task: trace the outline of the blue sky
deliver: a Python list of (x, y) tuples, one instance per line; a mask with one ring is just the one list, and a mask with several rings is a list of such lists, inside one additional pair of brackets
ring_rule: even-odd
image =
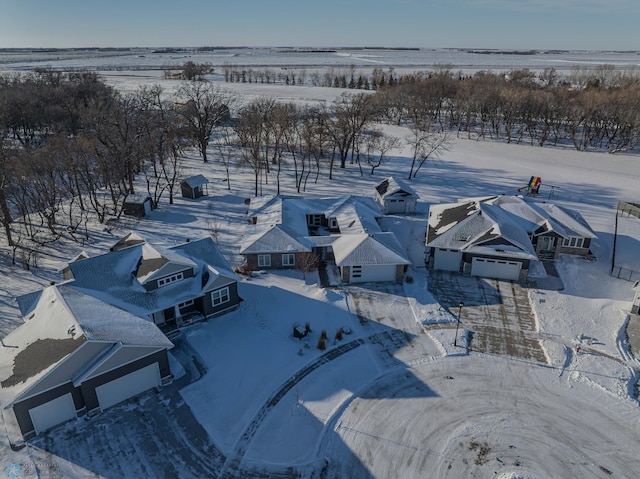
[(322, 46), (453, 47), (523, 49), (598, 49), (629, 50), (640, 49), (640, 0), (306, 0), (16, 0), (0, 0), (0, 48), (33, 47), (180, 46)]

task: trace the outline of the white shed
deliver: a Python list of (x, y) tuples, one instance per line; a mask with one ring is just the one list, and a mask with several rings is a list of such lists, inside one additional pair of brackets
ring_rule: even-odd
[(416, 212), (418, 196), (413, 189), (406, 184), (392, 177), (388, 177), (376, 186), (376, 199), (381, 209), (384, 214), (412, 214)]

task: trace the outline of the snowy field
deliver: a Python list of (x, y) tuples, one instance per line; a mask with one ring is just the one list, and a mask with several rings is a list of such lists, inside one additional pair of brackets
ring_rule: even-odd
[[(501, 479), (639, 477), (640, 410), (633, 392), (640, 365), (630, 354), (623, 331), (633, 295), (630, 282), (610, 277), (617, 200), (639, 201), (640, 162), (637, 156), (577, 152), (570, 148), (546, 148), (458, 139), (451, 151), (428, 165), (411, 184), (421, 197), (417, 216), (388, 219), (414, 262), (404, 285), (320, 289), (316, 274), (270, 272), (242, 278), (238, 289), (244, 301), (237, 311), (187, 329), (184, 335), (206, 366), (207, 374), (178, 391), (224, 460), (217, 477), (349, 477), (497, 477)], [(595, 261), (563, 256), (557, 264), (564, 290), (530, 289), (529, 294), (547, 362), (540, 363), (476, 353), (454, 346), (455, 315), (440, 307), (428, 290), (422, 243), (429, 204), (482, 195), (513, 194), (534, 175), (556, 188), (548, 200), (581, 212), (599, 237), (592, 244)], [(229, 190), (223, 169), (214, 160), (204, 166), (194, 155), (188, 162), (183, 175), (202, 173), (211, 180), (208, 196), (192, 202), (179, 197), (173, 206), (165, 202), (145, 220), (124, 220), (109, 232), (95, 223), (91, 244), (63, 243), (44, 253), (39, 267), (29, 273), (10, 265), (10, 256), (3, 254), (0, 264), (4, 280), (0, 290), (3, 335), (20, 321), (13, 297), (60, 279), (57, 269), (82, 249), (92, 254), (103, 251), (132, 228), (150, 240), (170, 244), (209, 235), (212, 221), (219, 225), (218, 243), (225, 256), (236, 266), (247, 199), (253, 194), (252, 172), (234, 169)], [(140, 477), (132, 451), (96, 450), (69, 442), (73, 432), (91, 435), (96, 422), (118, 416), (118, 407), (93, 420), (81, 420), (52, 431), (23, 450), (11, 451), (5, 437), (0, 455), (0, 471), (10, 464), (23, 464), (24, 477), (34, 477), (43, 464), (54, 464), (57, 477)], [(408, 175), (409, 150), (398, 148), (373, 177), (353, 166), (337, 172), (334, 180), (308, 185), (307, 197), (321, 197), (345, 194), (372, 195), (374, 185), (389, 174)], [(332, 101), (342, 90), (305, 87), (234, 85), (250, 97), (266, 96), (295, 101)], [(112, 72), (104, 79), (125, 91), (144, 83), (176, 84), (145, 72)], [(292, 326), (310, 321), (313, 331), (307, 345), (291, 337)], [(640, 255), (633, 241), (624, 241), (617, 255), (635, 265)], [(314, 347), (322, 329), (330, 336), (329, 357)], [(373, 298), (365, 319), (354, 312), (359, 297)], [(289, 171), (282, 179), (282, 194), (296, 194)], [(594, 340), (577, 355), (578, 333)], [(385, 126), (386, 132), (402, 138), (407, 134), (402, 128)], [(334, 342), (335, 331), (348, 326), (353, 332)], [(199, 477), (196, 468), (185, 467), (182, 477)], [(275, 194), (275, 185), (264, 185), (263, 194)], [(105, 426), (99, 435), (117, 434)], [(145, 414), (143, 401), (135, 407)]]

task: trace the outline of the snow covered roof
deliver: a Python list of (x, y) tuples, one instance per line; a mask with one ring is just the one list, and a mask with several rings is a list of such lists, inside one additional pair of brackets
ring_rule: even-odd
[(311, 251), (312, 245), (305, 237), (308, 232), (304, 231), (304, 236), (300, 237), (288, 230), (288, 228), (280, 224), (276, 224), (266, 228), (259, 225), (247, 225), (245, 232), (245, 236), (240, 248), (240, 254), (254, 254), (267, 253), (290, 252), (306, 252)]
[(596, 237), (590, 227), (578, 213), (570, 212), (555, 205), (544, 203), (532, 203), (518, 196), (494, 196), (488, 197), (465, 199), (457, 203), (432, 205), (429, 214), (426, 242), (426, 246), (453, 249), (479, 253), (499, 253), (504, 256), (537, 258), (529, 235), (546, 234), (553, 231), (563, 237), (576, 236), (591, 238)]
[(370, 265), (411, 264), (404, 250), (393, 233), (387, 232), (367, 234), (356, 234), (342, 235), (333, 242), (333, 247), (336, 264), (339, 266)]
[(511, 219), (509, 214), (493, 204), (480, 200), (468, 200), (460, 203), (433, 205), (430, 209), (427, 231), (427, 241), (426, 246), (460, 250), (480, 254), (498, 254), (509, 257), (535, 259), (536, 255), (526, 230)]
[(209, 180), (201, 174), (200, 174), (189, 177), (183, 180), (183, 183), (187, 184), (189, 187), (194, 188), (200, 186), (202, 186), (209, 183)]
[[(134, 245), (89, 258), (69, 265), (74, 278), (70, 286), (139, 316), (146, 317), (152, 313), (199, 296), (214, 285), (231, 283), (237, 280), (230, 265), (220, 253), (210, 237), (199, 240), (167, 248), (134, 241)], [(188, 269), (192, 270), (194, 275), (186, 275), (182, 281), (175, 281), (160, 288), (147, 291), (143, 284), (151, 280)], [(22, 302), (27, 307), (30, 299), (26, 297)]]
[(134, 231), (130, 232), (119, 240), (112, 246), (110, 247), (109, 251), (115, 251), (141, 244), (146, 242), (144, 238)]
[[(346, 195), (332, 198), (306, 199), (299, 197), (274, 197), (262, 198), (251, 202), (248, 215), (253, 221), (246, 226), (244, 238), (240, 248), (240, 254), (259, 254), (310, 251), (315, 246), (327, 246), (332, 245), (337, 264), (341, 266), (351, 264), (409, 264), (405, 251), (392, 233), (383, 233), (378, 223), (378, 219), (383, 216), (374, 198)], [(312, 236), (309, 230), (307, 216), (323, 216), (327, 221), (332, 218), (336, 220), (339, 234)]]
[(376, 188), (377, 193), (383, 198), (391, 197), (410, 198), (418, 199), (419, 197), (415, 191), (407, 184), (391, 176), (390, 176), (377, 185)]
[[(66, 284), (59, 286), (51, 286), (44, 289), (31, 313), (25, 318), (26, 322), (4, 338), (0, 354), (0, 402), (6, 407), (17, 400), (28, 395), (35, 386), (54, 370), (64, 365), (65, 371), (56, 375), (68, 381), (82, 368), (99, 358), (99, 352), (114, 344), (147, 348), (155, 350), (170, 348), (174, 346), (154, 324), (121, 309), (108, 305), (92, 296), (83, 293)], [(74, 361), (69, 360), (72, 355), (77, 355)], [(89, 343), (96, 344), (89, 348)]]

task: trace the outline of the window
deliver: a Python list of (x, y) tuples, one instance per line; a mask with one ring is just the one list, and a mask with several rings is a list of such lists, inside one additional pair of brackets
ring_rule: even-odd
[(219, 290), (215, 291), (211, 293), (212, 303), (214, 306), (222, 304), (230, 301), (229, 289), (230, 288), (226, 287)]
[(283, 254), (282, 257), (282, 265), (285, 266), (294, 266), (295, 262), (295, 255), (293, 254)]
[(321, 226), (322, 222), (322, 215), (308, 215), (307, 218), (307, 222), (308, 226), (312, 226), (312, 227), (316, 226)]
[(352, 278), (361, 278), (362, 274), (362, 266), (352, 266)]
[(258, 266), (261, 267), (270, 267), (271, 265), (271, 255), (258, 255)]
[(338, 226), (337, 219), (332, 217), (329, 221), (329, 225), (331, 229), (336, 229)]
[(185, 278), (182, 272), (176, 274), (162, 278), (158, 279), (157, 283), (159, 288), (167, 285), (181, 280)]
[(584, 238), (578, 237), (571, 237), (567, 238), (564, 238), (563, 241), (562, 245), (566, 247), (577, 248), (583, 248), (584, 246)]

